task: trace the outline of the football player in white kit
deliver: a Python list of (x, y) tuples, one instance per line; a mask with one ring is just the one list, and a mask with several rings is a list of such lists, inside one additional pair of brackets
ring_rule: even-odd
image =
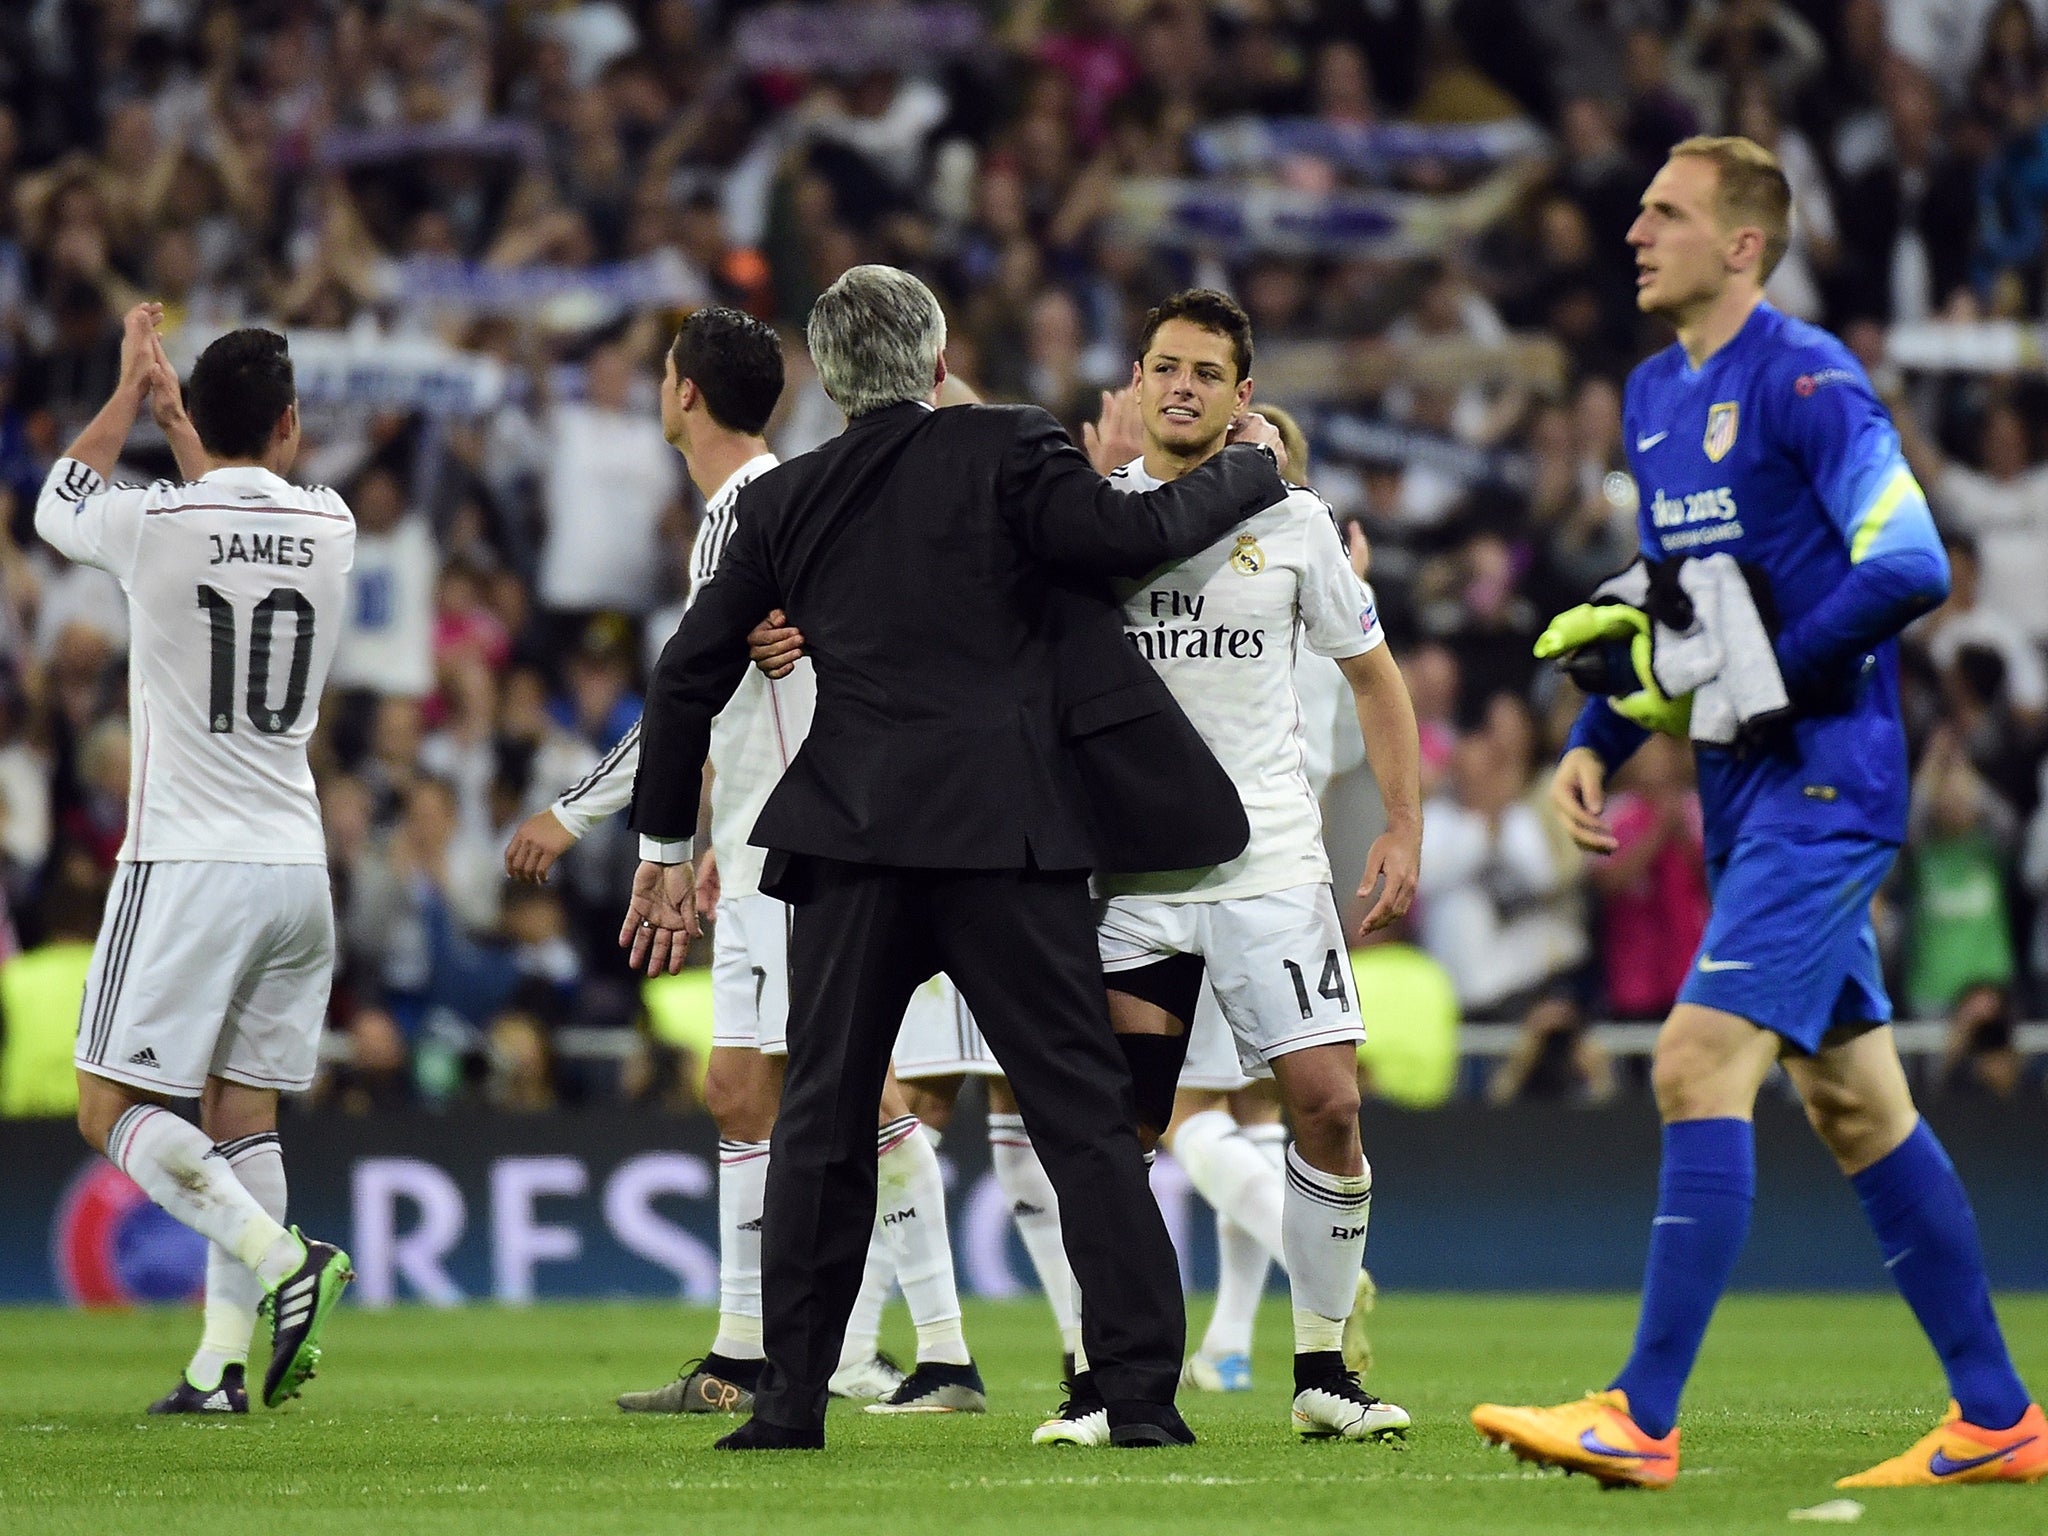
[[(176, 1386), (151, 1412), (248, 1412), (245, 1369), (259, 1304), (270, 1302), (275, 1333), (261, 1398), (276, 1408), (312, 1376), (326, 1319), (351, 1275), (346, 1253), (283, 1227), (286, 1188), (277, 1135), (277, 1094), (311, 1086), (333, 970), (335, 939), (321, 810), (306, 752), (337, 639), (355, 536), (353, 515), (334, 491), (286, 482), (300, 439), (292, 368), (283, 336), (255, 328), (235, 331), (210, 344), (193, 368), (189, 419), (155, 332), (162, 306), (143, 303), (125, 314), (115, 394), (51, 469), (36, 506), (36, 531), (66, 557), (110, 572), (126, 592), (130, 621), (129, 708), (134, 745), (125, 840), (86, 986), (76, 1048), (81, 1133), (165, 1210), (210, 1240), (203, 1343)], [(187, 483), (116, 487), (108, 480), (145, 400), (166, 430)], [(164, 1106), (179, 1098), (200, 1100), (197, 1127)]]
[[(1190, 1029), (1188, 1051), (1163, 1143), (1214, 1210), (1219, 1262), (1216, 1298), (1202, 1340), (1185, 1365), (1182, 1384), (1209, 1392), (1250, 1390), (1252, 1330), (1270, 1263), (1284, 1263), (1283, 1220), (1287, 1134), (1278, 1094), (1267, 1068), (1248, 1071), (1211, 987), (1204, 985)], [(1297, 650), (1292, 678), (1301, 713), (1304, 776), (1319, 805), (1334, 773), (1363, 764), (1364, 756), (1351, 687), (1337, 662), (1307, 646)], [(1345, 1363), (1363, 1375), (1372, 1357), (1365, 1322), (1377, 1295), (1369, 1275), (1361, 1269), (1355, 1300), (1342, 1337)], [(1308, 486), (1309, 453), (1305, 435), (1287, 412), (1263, 400), (1259, 409), (1279, 431), (1289, 459), (1283, 477), (1296, 486)], [(1137, 452), (1143, 449), (1142, 428), (1134, 425)], [(1133, 387), (1129, 414), (1138, 416)]]
[[(764, 852), (747, 841), (762, 808), (810, 728), (816, 686), (808, 664), (775, 682), (753, 671), (713, 725), (708, 787), (712, 842), (697, 883), (700, 906), (715, 911), (713, 974), (714, 1035), (704, 1094), (719, 1129), (720, 1322), (710, 1351), (663, 1387), (621, 1395), (618, 1406), (629, 1412), (748, 1412), (763, 1361), (761, 1309), (761, 1219), (772, 1128), (780, 1095), (788, 1003), (788, 908), (759, 889)], [(982, 1412), (984, 1387), (965, 1344), (936, 1148), (892, 1084), (884, 1094), (878, 1138), (879, 1212), (866, 1274), (831, 1390), (840, 1396), (871, 1398), (870, 1411), (888, 1413)], [(735, 524), (741, 487), (776, 464), (761, 434), (782, 390), (780, 341), (771, 327), (736, 310), (710, 306), (686, 320), (669, 352), (661, 395), (664, 435), (683, 455), (707, 506), (690, 554), (691, 595), (709, 580)], [(604, 817), (628, 805), (639, 760), (638, 724), (590, 774), (522, 826), (507, 849), (507, 869), (516, 878), (541, 880), (556, 858)], [(902, 1288), (918, 1334), (918, 1364), (907, 1376), (877, 1351), (877, 1333), (892, 1283)]]
[[(1209, 869), (1102, 879), (1108, 901), (1098, 936), (1118, 1032), (1157, 1043), (1132, 1055), (1142, 1133), (1154, 1138), (1166, 1129), (1205, 973), (1246, 1067), (1272, 1070), (1296, 1137), (1286, 1152), (1281, 1244), (1293, 1293), (1296, 1342), (1293, 1425), (1304, 1438), (1370, 1439), (1406, 1431), (1408, 1413), (1365, 1392), (1341, 1355), (1342, 1327), (1356, 1300), (1372, 1185), (1359, 1140), (1355, 1050), (1362, 1038), (1315, 797), (1307, 780), (1292, 671), (1299, 643), (1336, 660), (1351, 684), (1364, 741), (1387, 806), (1390, 827), (1369, 852), (1362, 895), (1381, 888), (1364, 926), (1379, 927), (1404, 913), (1413, 895), (1420, 850), (1419, 755), (1413, 711), (1365, 590), (1350, 566), (1326, 503), (1303, 488), (1204, 552), (1159, 572), (1125, 592), (1126, 635), (1157, 668), (1236, 784), (1253, 826), (1250, 845), (1238, 859)], [(1171, 298), (1147, 316), (1136, 379), (1147, 450), (1116, 474), (1134, 490), (1151, 489), (1216, 453), (1252, 397), (1250, 322), (1226, 295), (1197, 289)], [(1100, 1443), (1106, 1422), (1084, 1371), (1059, 1414), (1035, 1436), (1043, 1443)]]

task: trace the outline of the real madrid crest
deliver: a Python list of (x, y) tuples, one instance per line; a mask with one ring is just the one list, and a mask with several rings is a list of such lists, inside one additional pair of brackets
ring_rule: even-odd
[(1735, 442), (1738, 428), (1739, 402), (1730, 401), (1712, 404), (1708, 415), (1703, 446), (1709, 461), (1718, 462), (1726, 456)]
[(1262, 549), (1252, 535), (1244, 534), (1238, 536), (1229, 557), (1229, 563), (1243, 575), (1255, 575), (1262, 571), (1264, 566), (1264, 557)]

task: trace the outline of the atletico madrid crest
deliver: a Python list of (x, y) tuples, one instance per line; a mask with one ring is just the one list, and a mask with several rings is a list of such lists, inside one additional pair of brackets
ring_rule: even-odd
[(1738, 402), (1731, 401), (1712, 404), (1708, 415), (1703, 447), (1708, 459), (1718, 463), (1731, 449), (1737, 436), (1739, 407)]

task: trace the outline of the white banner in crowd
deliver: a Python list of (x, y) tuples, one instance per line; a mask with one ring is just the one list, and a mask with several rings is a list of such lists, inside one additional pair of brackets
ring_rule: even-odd
[(970, 53), (981, 45), (985, 30), (982, 14), (974, 7), (961, 5), (802, 5), (778, 4), (742, 16), (733, 27), (733, 49), (737, 61), (746, 71), (785, 71), (795, 73), (838, 73), (877, 69), (897, 70)]
[(390, 265), (384, 278), (387, 295), (403, 304), (426, 310), (472, 315), (521, 316), (556, 329), (592, 328), (637, 310), (695, 308), (709, 301), (710, 291), (702, 274), (674, 248), (662, 246), (644, 256), (623, 262), (580, 267), (547, 265), (493, 267), (447, 258), (414, 257)]
[(1266, 119), (1249, 115), (1198, 128), (1190, 136), (1190, 151), (1198, 169), (1208, 175), (1229, 175), (1268, 170), (1293, 156), (1324, 160), (1366, 180), (1381, 180), (1404, 167), (1432, 161), (1457, 166), (1488, 166), (1549, 151), (1551, 141), (1537, 125), (1522, 118), (1482, 124), (1335, 123), (1314, 119)]
[(1886, 361), (1902, 369), (1975, 373), (2048, 372), (2048, 326), (2010, 321), (1953, 322), (1924, 321), (1895, 324), (1886, 335)]
[(1114, 219), (1123, 238), (1156, 246), (1205, 249), (1236, 257), (1258, 253), (1341, 258), (1414, 259), (1439, 254), (1490, 226), (1510, 210), (1537, 162), (1517, 162), (1461, 194), (1433, 194), (1372, 190), (1324, 193), (1267, 184), (1236, 185), (1177, 178), (1128, 178), (1117, 189)]
[[(490, 355), (458, 350), (429, 335), (385, 336), (373, 330), (328, 330), (294, 329), (286, 332), (300, 402), (309, 407), (347, 406), (422, 412), (440, 415), (474, 415), (490, 411), (504, 401), (514, 381), (510, 370)], [(224, 330), (185, 327), (166, 346), (174, 366), (186, 376), (199, 353)]]

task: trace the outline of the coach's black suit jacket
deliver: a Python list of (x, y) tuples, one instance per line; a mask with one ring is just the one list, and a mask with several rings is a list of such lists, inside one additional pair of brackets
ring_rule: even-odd
[(1060, 1200), (1069, 1255), (1084, 1295), (1088, 1352), (1110, 1401), (1171, 1399), (1185, 1331), (1174, 1255), (1147, 1185), (1132, 1125), (1128, 1074), (1109, 1030), (1084, 875), (1091, 868), (1174, 869), (1227, 861), (1246, 845), (1246, 821), (1232, 786), (1150, 667), (1129, 647), (1102, 578), (1138, 575), (1199, 550), (1285, 493), (1270, 458), (1254, 448), (1229, 448), (1187, 476), (1142, 496), (1111, 489), (1041, 409), (924, 406), (908, 402), (856, 418), (841, 437), (758, 478), (741, 491), (734, 535), (659, 661), (644, 716), (632, 824), (644, 834), (680, 838), (693, 832), (711, 720), (744, 675), (747, 631), (777, 606), (802, 630), (818, 683), (814, 724), (752, 832), (771, 851), (765, 887), (794, 905), (788, 1071), (771, 1156), (764, 1224), (764, 1313), (768, 1362), (755, 1413), (789, 1427), (819, 1423), (875, 1215), (875, 1113), (891, 1047), (911, 990), (941, 968), (957, 982), (1006, 1072)]
[(698, 787), (686, 764), (702, 761), (710, 723), (746, 667), (744, 634), (770, 606), (782, 606), (802, 630), (819, 686), (814, 726), (751, 833), (757, 846), (854, 862), (941, 868), (1150, 871), (1222, 863), (1242, 852), (1249, 832), (1235, 789), (1155, 671), (1123, 639), (1120, 614), (1100, 578), (1139, 575), (1200, 548), (1282, 494), (1267, 455), (1249, 448), (1145, 497), (1111, 491), (1048, 414), (1031, 407), (957, 407), (938, 412), (907, 403), (857, 418), (844, 434), (742, 489), (735, 534), (660, 664), (642, 726), (642, 756), (665, 771), (638, 775), (631, 820), (651, 836), (688, 837), (697, 823)]

